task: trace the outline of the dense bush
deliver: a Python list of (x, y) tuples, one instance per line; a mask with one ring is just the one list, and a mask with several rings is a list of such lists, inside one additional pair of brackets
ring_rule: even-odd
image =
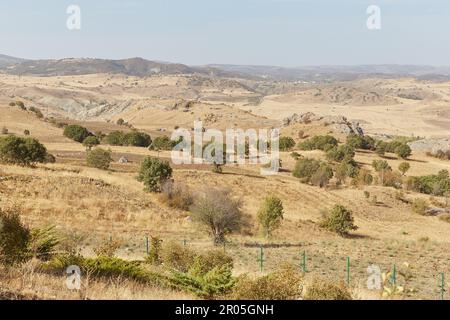
[(347, 138), (347, 145), (348, 145), (355, 149), (374, 150), (375, 150), (376, 140), (368, 136), (362, 136), (354, 134), (350, 134)]
[(79, 125), (67, 125), (64, 129), (64, 130), (63, 134), (68, 138), (78, 142), (82, 143), (87, 137), (93, 135), (87, 129)]
[(279, 150), (282, 151), (288, 151), (292, 149), (295, 145), (295, 142), (292, 137), (283, 136), (279, 138)]
[(241, 202), (232, 198), (230, 192), (225, 189), (218, 189), (212, 188), (195, 198), (193, 206), (191, 208), (192, 216), (193, 220), (203, 226), (210, 235), (215, 246), (221, 244), (225, 241), (225, 236), (230, 233), (239, 231), (245, 223), (244, 216), (241, 210)]
[(338, 143), (337, 139), (332, 136), (328, 135), (324, 135), (326, 136), (315, 136), (307, 140), (302, 142), (298, 145), (301, 150), (320, 150), (327, 151), (331, 149), (333, 147), (337, 147)]
[(320, 223), (320, 226), (325, 228), (330, 231), (334, 232), (342, 236), (346, 236), (352, 230), (356, 230), (357, 226), (354, 223), (353, 216), (352, 212), (341, 205), (336, 205), (332, 210), (324, 215), (323, 219)]
[(314, 159), (303, 158), (298, 160), (293, 171), (293, 176), (298, 178), (304, 183), (311, 183), (317, 186), (323, 187), (327, 185), (329, 181), (333, 176), (333, 171), (331, 167), (325, 163)]
[(88, 166), (104, 170), (107, 170), (110, 166), (111, 161), (112, 163), (111, 151), (102, 149), (103, 148), (95, 148), (95, 149), (87, 152), (86, 160)]
[(352, 296), (348, 289), (343, 282), (337, 282), (326, 279), (315, 278), (311, 284), (307, 286), (306, 291), (304, 298), (306, 300), (352, 300)]
[(442, 196), (449, 192), (450, 192), (450, 183), (449, 172), (446, 170), (442, 170), (436, 175), (431, 175), (415, 177), (409, 177), (407, 181), (407, 189), (422, 193), (428, 194), (432, 194), (438, 196)]
[(283, 218), (283, 206), (282, 202), (278, 197), (272, 196), (268, 196), (264, 201), (261, 207), (258, 212), (258, 217), (259, 223), (266, 237), (269, 237), (273, 231), (279, 227)]
[(366, 169), (360, 169), (354, 179), (354, 183), (357, 185), (370, 185), (372, 184), (374, 179), (371, 173)]
[(0, 263), (7, 265), (11, 265), (22, 262), (28, 258), (28, 247), (31, 236), (30, 230), (21, 222), (20, 217), (19, 210), (14, 208), (8, 209), (0, 209)]
[(167, 161), (161, 161), (160, 159), (152, 157), (147, 157), (141, 164), (137, 180), (144, 183), (146, 190), (150, 192), (160, 192), (163, 184), (172, 177), (172, 169)]
[(351, 160), (352, 161), (344, 161), (339, 164), (336, 168), (335, 176), (336, 178), (339, 182), (343, 182), (347, 177), (353, 178), (357, 177), (358, 174), (360, 170), (359, 169), (355, 161)]
[(145, 133), (136, 131), (131, 131), (133, 132), (125, 133), (123, 141), (123, 145), (128, 146), (144, 147), (148, 147), (151, 145), (152, 141), (150, 135), (149, 135)]
[(406, 144), (402, 144), (398, 146), (397, 146), (394, 151), (397, 156), (403, 159), (405, 159), (409, 157), (412, 153), (412, 151), (410, 147)]
[(295, 167), (293, 171), (293, 176), (302, 180), (302, 182), (310, 182), (310, 180), (313, 175), (320, 167), (321, 166), (321, 162), (317, 160), (313, 159), (306, 158), (302, 158), (297, 161)]
[(88, 149), (90, 150), (93, 146), (99, 145), (100, 143), (99, 139), (95, 136), (89, 136), (84, 139), (82, 144)]
[(372, 165), (376, 172), (388, 171), (392, 171), (392, 169), (388, 163), (387, 161), (383, 160), (373, 160)]
[(152, 142), (151, 137), (147, 134), (142, 132), (134, 131), (126, 133), (122, 131), (114, 131), (104, 137), (104, 140), (107, 144), (115, 146), (127, 146), (146, 147), (150, 146)]
[(40, 109), (39, 109), (35, 107), (30, 107), (29, 110), (30, 111), (34, 113), (37, 117), (41, 119), (41, 118), (45, 117), (44, 116)]
[(123, 144), (125, 133), (121, 131), (113, 131), (104, 137), (104, 139), (105, 143), (114, 146), (122, 146)]
[(239, 277), (230, 295), (230, 299), (241, 300), (297, 300), (301, 297), (303, 286), (303, 279), (297, 267), (288, 264), (284, 264), (274, 272), (264, 276), (256, 278), (245, 275)]
[(150, 146), (150, 149), (153, 150), (172, 150), (174, 146), (178, 145), (178, 141), (171, 140), (168, 136), (161, 136), (155, 138)]
[(47, 152), (46, 148), (37, 140), (33, 138), (25, 138), (13, 136), (8, 136), (0, 138), (0, 160), (4, 162), (9, 163), (23, 165), (32, 165), (39, 162), (45, 162), (46, 158)]
[(327, 151), (326, 155), (328, 160), (331, 161), (340, 162), (345, 161), (343, 160), (349, 161), (354, 158), (355, 154), (354, 148), (352, 146), (348, 145), (342, 145), (338, 147), (334, 147)]

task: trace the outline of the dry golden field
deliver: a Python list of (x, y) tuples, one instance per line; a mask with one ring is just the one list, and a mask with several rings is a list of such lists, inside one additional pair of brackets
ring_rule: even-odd
[[(0, 207), (16, 206), (22, 209), (22, 220), (31, 227), (55, 226), (64, 239), (78, 247), (85, 256), (95, 256), (94, 248), (112, 238), (120, 243), (119, 257), (131, 260), (143, 260), (145, 256), (145, 236), (158, 236), (166, 242), (175, 241), (202, 251), (213, 247), (211, 240), (189, 217), (189, 212), (170, 208), (161, 202), (158, 195), (145, 192), (136, 177), (140, 162), (146, 155), (170, 159), (170, 151), (158, 152), (136, 147), (104, 146), (113, 152), (114, 163), (108, 171), (86, 167), (86, 147), (63, 136), (63, 130), (29, 112), (8, 105), (10, 101), (21, 100), (27, 105), (37, 105), (46, 117), (52, 117), (68, 123), (78, 123), (93, 131), (109, 132), (124, 129), (114, 123), (121, 118), (152, 136), (169, 135), (175, 126), (192, 128), (194, 120), (203, 120), (205, 127), (221, 129), (232, 128), (262, 128), (281, 127), (280, 119), (293, 113), (312, 112), (325, 115), (342, 115), (359, 121), (370, 134), (389, 134), (431, 136), (448, 136), (450, 128), (448, 100), (449, 83), (425, 83), (410, 79), (360, 81), (354, 90), (375, 86), (387, 95), (376, 103), (366, 103), (354, 92), (355, 101), (334, 103), (327, 100), (317, 100), (312, 90), (264, 97), (259, 105), (250, 105), (247, 100), (256, 94), (229, 83), (211, 83), (192, 89), (188, 78), (179, 76), (142, 78), (105, 75), (54, 77), (21, 77), (0, 75), (1, 88), (0, 105), (0, 127), (7, 127), (10, 134), (22, 136), (25, 129), (29, 130), (32, 137), (39, 139), (56, 158), (56, 164), (40, 164), (35, 168), (1, 164), (0, 169)], [(260, 275), (258, 257), (260, 244), (265, 245), (265, 262), (263, 273), (271, 272), (283, 261), (300, 264), (303, 252), (307, 258), (307, 282), (319, 275), (345, 280), (347, 257), (351, 262), (350, 286), (356, 299), (379, 299), (380, 293), (366, 289), (367, 267), (372, 264), (379, 265), (383, 271), (388, 271), (395, 265), (401, 269), (404, 262), (410, 263), (414, 277), (409, 285), (417, 289), (414, 299), (438, 299), (438, 275), (449, 271), (450, 251), (450, 223), (440, 220), (438, 216), (422, 216), (414, 213), (410, 205), (398, 200), (396, 189), (377, 185), (358, 187), (348, 184), (320, 188), (300, 183), (292, 174), (295, 163), (289, 152), (281, 152), (283, 171), (274, 176), (260, 176), (260, 165), (225, 165), (223, 174), (213, 173), (208, 165), (173, 165), (175, 182), (184, 184), (194, 193), (208, 187), (230, 188), (233, 196), (242, 200), (244, 212), (250, 216), (251, 225), (240, 234), (231, 235), (224, 249), (234, 257), (234, 275), (246, 273)], [(145, 286), (126, 279), (91, 279), (80, 292), (70, 292), (64, 286), (65, 275), (41, 274), (35, 270), (34, 261), (29, 261), (18, 270), (1, 272), (0, 281), (0, 296), (31, 299), (36, 298), (85, 299), (194, 299), (192, 294)], [(317, 227), (323, 211), (331, 208), (336, 204), (341, 204), (352, 210), (358, 230), (346, 239)], [(270, 240), (264, 239), (259, 232), (256, 214), (264, 198), (272, 193), (282, 200), (285, 212), (283, 221)], [(450, 170), (450, 163), (415, 152), (408, 161), (412, 167), (406, 176), (434, 174), (444, 169)], [(56, 108), (64, 99), (82, 101), (106, 99), (114, 105), (105, 111), (89, 110), (78, 112), (70, 107), (72, 102), (67, 102), (64, 108)], [(328, 133), (329, 127), (313, 123), (282, 128), (282, 134), (298, 139), (296, 134), (300, 129), (308, 136)], [(422, 100), (414, 101), (391, 97), (399, 89), (424, 91), (428, 95)], [(381, 158), (372, 152), (358, 150), (355, 159), (362, 167), (372, 171), (371, 161)], [(199, 99), (188, 111), (169, 108), (180, 99)], [(301, 155), (324, 160), (322, 151), (297, 151)], [(430, 196), (403, 190), (406, 199), (422, 198), (429, 200)], [(395, 170), (401, 162), (394, 154), (385, 158)], [(377, 203), (371, 203), (364, 197), (364, 190), (376, 196)], [(117, 163), (122, 155), (131, 161), (126, 164)], [(434, 197), (434, 202), (445, 202), (444, 198)], [(344, 143), (343, 134), (335, 134)]]

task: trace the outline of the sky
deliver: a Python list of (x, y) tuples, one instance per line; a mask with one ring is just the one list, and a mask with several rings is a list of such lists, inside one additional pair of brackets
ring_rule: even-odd
[[(128, 0), (1, 0), (0, 5), (0, 53), (30, 59), (77, 57), (89, 57), (115, 59), (135, 57), (193, 65), (216, 64), (270, 65), (285, 66), (385, 64), (404, 64), (450, 66), (450, 0), (444, 0)], [(68, 5), (78, 5), (81, 11), (81, 30), (69, 30), (65, 24), (70, 15), (66, 12)], [(380, 7), (381, 29), (369, 30), (366, 23), (369, 15), (366, 11), (371, 4)]]

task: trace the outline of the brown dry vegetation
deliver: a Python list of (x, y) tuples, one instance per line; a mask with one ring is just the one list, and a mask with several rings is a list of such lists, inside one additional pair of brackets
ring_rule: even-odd
[[(214, 174), (208, 165), (174, 166), (174, 181), (184, 183), (193, 193), (207, 186), (230, 188), (234, 197), (242, 199), (244, 212), (251, 217), (251, 227), (240, 234), (230, 236), (226, 249), (234, 258), (234, 274), (259, 274), (258, 254), (260, 242), (266, 245), (264, 273), (274, 270), (282, 260), (299, 265), (302, 252), (307, 252), (308, 273), (304, 276), (307, 281), (325, 275), (336, 280), (345, 280), (346, 258), (351, 257), (351, 286), (357, 298), (378, 298), (380, 294), (366, 291), (367, 267), (375, 263), (385, 271), (406, 261), (412, 264), (415, 277), (411, 284), (419, 290), (415, 298), (437, 299), (437, 275), (447, 270), (450, 257), (450, 225), (437, 217), (421, 216), (413, 213), (410, 205), (399, 200), (395, 189), (378, 186), (355, 187), (348, 185), (321, 189), (301, 183), (291, 175), (295, 162), (288, 152), (282, 152), (283, 172), (275, 176), (260, 176), (260, 165), (224, 166), (224, 174)], [(26, 128), (58, 158), (56, 164), (38, 165), (36, 169), (0, 164), (0, 207), (15, 205), (22, 208), (22, 220), (31, 227), (55, 225), (59, 233), (86, 256), (92, 256), (96, 247), (110, 237), (120, 242), (118, 256), (126, 259), (143, 260), (145, 256), (145, 236), (157, 236), (166, 241), (186, 242), (189, 246), (201, 251), (212, 247), (211, 240), (188, 217), (190, 213), (165, 206), (157, 195), (145, 193), (142, 184), (135, 180), (140, 160), (149, 155), (170, 159), (170, 151), (156, 152), (134, 147), (110, 147), (115, 162), (109, 172), (85, 167), (85, 147), (63, 137), (62, 130), (28, 112), (8, 106), (9, 98), (2, 96), (0, 127), (6, 126), (12, 134), (21, 135)], [(153, 135), (169, 134), (175, 125), (191, 127), (194, 120), (213, 113), (219, 116), (209, 126), (221, 129), (235, 125), (244, 129), (256, 125), (263, 127), (275, 126), (279, 117), (289, 107), (284, 99), (267, 97), (258, 108), (237, 103), (233, 106), (212, 101), (196, 104), (190, 112), (163, 109), (171, 105), (177, 92), (189, 95), (183, 86), (186, 79), (177, 77), (146, 79), (101, 75), (49, 78), (37, 88), (36, 78), (23, 76), (20, 89), (12, 90), (18, 80), (14, 76), (1, 76), (11, 94), (21, 95), (28, 90), (68, 90), (106, 96), (125, 94), (130, 98), (143, 96), (145, 87), (159, 98), (146, 97), (130, 109), (111, 114), (112, 121), (88, 122), (78, 119), (79, 123), (94, 131), (108, 132), (119, 128), (114, 122), (120, 117)], [(30, 262), (18, 269), (1, 272), (0, 296), (23, 298), (98, 299), (178, 299), (194, 297), (181, 292), (146, 286), (124, 279), (100, 280), (94, 278), (82, 292), (69, 292), (64, 285), (65, 276), (40, 274)], [(358, 230), (348, 238), (343, 238), (317, 227), (323, 212), (336, 204), (341, 204), (352, 210)], [(268, 242), (259, 233), (256, 216), (262, 201), (270, 193), (282, 199), (285, 214), (281, 226)], [(389, 106), (391, 118), (386, 122), (372, 116), (377, 107), (363, 106), (349, 118), (367, 117), (373, 131), (399, 127), (406, 132), (406, 122), (414, 123), (420, 116), (424, 106), (414, 102), (408, 122), (400, 112), (400, 105)], [(406, 176), (434, 174), (443, 169), (450, 169), (450, 162), (415, 153), (409, 161), (411, 167)], [(329, 128), (313, 124), (294, 126), (284, 129), (283, 134), (290, 135), (298, 141), (296, 133), (302, 129), (307, 137), (327, 133)], [(372, 152), (358, 152), (354, 160), (372, 172), (371, 164), (378, 156)], [(322, 151), (297, 151), (303, 156), (325, 159)], [(394, 168), (404, 161), (388, 154), (386, 160)], [(407, 199), (430, 197), (411, 192), (403, 191)], [(364, 190), (377, 197), (377, 204), (366, 201)], [(203, 88), (202, 95), (211, 99), (219, 94)], [(384, 86), (409, 86), (411, 79), (403, 83), (388, 83)], [(132, 162), (118, 165), (117, 159), (124, 155)], [(429, 127), (416, 126), (413, 133), (420, 134)], [(141, 88), (127, 88), (132, 81), (138, 81)], [(169, 87), (171, 97), (161, 97), (162, 92)], [(234, 94), (240, 97), (252, 94), (235, 90)], [(351, 114), (357, 107), (345, 106), (347, 113)], [(319, 105), (310, 111), (325, 110), (325, 105)], [(258, 117), (241, 109), (257, 111)], [(161, 132), (157, 128), (167, 128), (167, 133)], [(231, 93), (220, 89), (220, 95)], [(446, 131), (435, 127), (435, 133)], [(52, 109), (46, 114), (59, 113)], [(444, 90), (440, 84), (435, 90)], [(158, 106), (165, 98), (167, 103)], [(446, 202), (437, 196), (436, 201)], [(441, 103), (431, 103), (437, 108)], [(69, 114), (60, 111), (59, 116)]]

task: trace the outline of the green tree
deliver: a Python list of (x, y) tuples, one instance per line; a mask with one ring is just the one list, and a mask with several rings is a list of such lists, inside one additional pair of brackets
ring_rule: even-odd
[(285, 136), (283, 136), (279, 138), (279, 150), (282, 151), (288, 151), (292, 149), (295, 145), (295, 142), (293, 138)]
[(172, 177), (172, 169), (167, 161), (161, 161), (160, 159), (152, 157), (148, 157), (144, 159), (141, 165), (137, 180), (144, 183), (147, 191), (152, 192), (160, 192), (162, 186), (166, 181)]
[(124, 143), (124, 139), (125, 135), (124, 132), (120, 131), (114, 131), (110, 133), (104, 138), (106, 143), (113, 146), (122, 146)]
[(153, 150), (172, 150), (172, 149), (177, 143), (176, 141), (172, 141), (168, 136), (160, 136), (155, 138), (150, 146), (150, 149)]
[(293, 176), (300, 179), (304, 182), (309, 182), (314, 173), (319, 169), (321, 165), (320, 161), (313, 159), (303, 158), (298, 160), (293, 171)]
[(83, 146), (84, 146), (89, 150), (94, 146), (99, 145), (100, 143), (100, 142), (96, 136), (87, 136), (83, 141)]
[(47, 151), (44, 145), (43, 145), (37, 140), (33, 138), (25, 138), (13, 136), (9, 136), (0, 138), (0, 158), (3, 162), (22, 165), (32, 165), (39, 162), (45, 162)]
[(95, 148), (95, 149), (87, 152), (87, 156), (86, 158), (87, 164), (88, 166), (104, 170), (107, 170), (110, 166), (111, 161), (112, 163), (111, 151), (102, 149), (103, 148)]
[(403, 159), (407, 159), (412, 153), (412, 151), (410, 147), (406, 144), (402, 144), (398, 146), (397, 146), (395, 150), (396, 155), (399, 157)]
[(89, 136), (92, 135), (87, 129), (81, 126), (77, 125), (69, 125), (64, 128), (64, 130), (63, 134), (68, 138), (81, 143)]
[(268, 196), (264, 201), (262, 206), (258, 212), (258, 219), (261, 226), (266, 237), (268, 238), (275, 229), (279, 227), (283, 218), (283, 206), (282, 202), (278, 197), (272, 196)]
[(357, 226), (354, 224), (353, 213), (341, 205), (336, 205), (331, 211), (326, 214), (320, 224), (323, 227), (342, 236), (346, 236), (352, 230), (356, 230)]
[(410, 166), (411, 165), (407, 162), (404, 162), (400, 163), (400, 164), (398, 168), (399, 170), (402, 174), (403, 175), (405, 175), (408, 170), (409, 172)]
[(383, 160), (373, 160), (372, 165), (372, 166), (375, 170), (377, 172), (387, 171), (391, 171), (392, 169), (388, 163), (387, 161)]
[(151, 137), (147, 134), (142, 132), (135, 131), (131, 131), (133, 132), (126, 133), (123, 138), (123, 145), (141, 147), (147, 147), (151, 145), (152, 141)]

